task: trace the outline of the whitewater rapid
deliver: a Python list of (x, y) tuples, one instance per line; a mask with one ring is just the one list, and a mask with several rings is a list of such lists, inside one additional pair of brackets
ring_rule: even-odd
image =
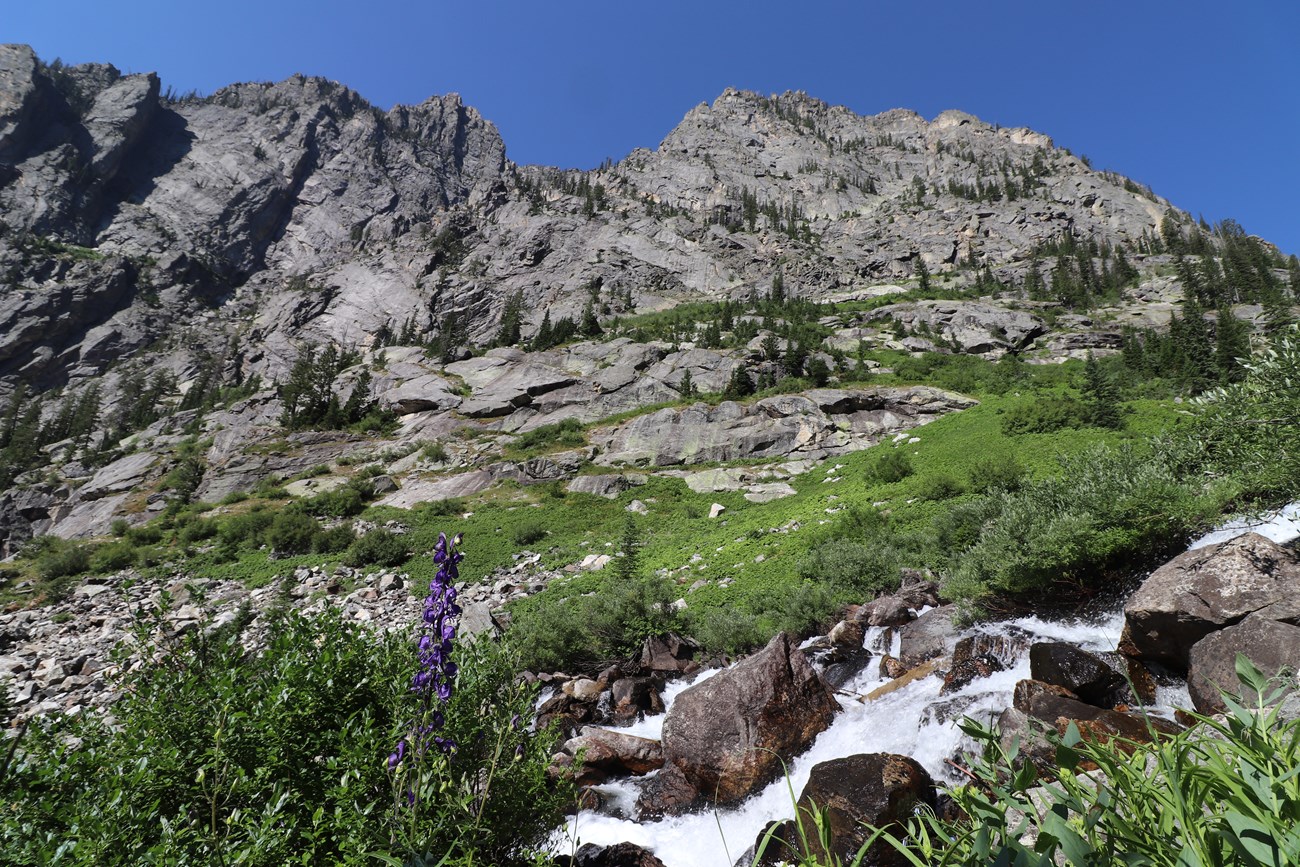
[[(956, 779), (947, 760), (970, 746), (956, 724), (964, 716), (989, 720), (1011, 705), (1015, 683), (1030, 676), (1026, 652), (1004, 670), (974, 682), (954, 693), (940, 697), (941, 678), (922, 678), (876, 700), (864, 703), (842, 694), (837, 697), (842, 711), (806, 752), (791, 761), (787, 774), (735, 808), (715, 810), (642, 823), (589, 811), (579, 813), (562, 828), (554, 851), (567, 854), (586, 842), (607, 845), (628, 841), (650, 850), (669, 867), (718, 867), (735, 863), (769, 821), (794, 817), (794, 801), (817, 763), (855, 754), (881, 752), (910, 755), (939, 780)], [(1123, 627), (1122, 613), (1116, 612), (1098, 621), (1048, 622), (1034, 616), (981, 627), (980, 633), (1018, 638), (1022, 646), (1038, 641), (1062, 641), (1093, 651), (1115, 651)], [(597, 787), (604, 799), (630, 813), (638, 787), (627, 780)], [(862, 696), (890, 681), (879, 676), (875, 658), (866, 670), (842, 689)], [(663, 727), (663, 714), (616, 731), (657, 738)], [(897, 645), (890, 631), (872, 630), (863, 644), (872, 650), (898, 649), (878, 646), (882, 641)], [(1188, 705), (1187, 693), (1166, 690), (1156, 703), (1163, 706)], [(672, 684), (664, 695), (667, 707), (687, 684)]]

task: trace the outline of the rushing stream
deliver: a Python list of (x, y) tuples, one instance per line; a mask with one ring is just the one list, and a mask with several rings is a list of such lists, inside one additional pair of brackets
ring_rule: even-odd
[[(842, 711), (806, 752), (791, 761), (788, 778), (779, 779), (738, 807), (679, 816), (643, 824), (591, 811), (580, 812), (557, 832), (556, 854), (568, 853), (585, 843), (608, 845), (629, 841), (650, 850), (669, 867), (729, 867), (745, 852), (768, 822), (793, 817), (795, 800), (816, 764), (853, 754), (883, 752), (911, 755), (938, 780), (953, 781), (957, 775), (946, 761), (970, 745), (955, 724), (962, 716), (989, 719), (1011, 705), (1015, 683), (1029, 677), (1028, 645), (1037, 641), (1061, 641), (1092, 651), (1115, 651), (1123, 625), (1122, 612), (1116, 611), (1096, 621), (1049, 622), (1032, 617), (981, 626), (978, 632), (1015, 638), (1022, 649), (1014, 658), (1002, 658), (1007, 669), (971, 683), (957, 692), (940, 697), (941, 678), (923, 677), (873, 701), (863, 702), (842, 694), (838, 696)], [(1221, 542), (1250, 530), (1283, 543), (1300, 536), (1300, 505), (1294, 504), (1263, 520), (1233, 522), (1191, 544), (1191, 548)], [(605, 801), (630, 816), (639, 789), (634, 781), (619, 781), (598, 787)], [(1153, 713), (1160, 715), (1192, 704), (1185, 687), (1161, 687)], [(863, 696), (886, 683), (874, 661), (843, 690)], [(897, 653), (897, 639), (890, 630), (872, 629), (863, 645), (877, 653)], [(661, 714), (615, 730), (650, 738), (659, 738), (665, 716)], [(669, 685), (663, 695), (666, 706), (690, 683), (680, 681)], [(694, 683), (717, 672), (710, 671), (697, 674)]]
[[(652, 850), (668, 867), (717, 867), (734, 863), (769, 821), (793, 817), (793, 801), (806, 782), (814, 764), (859, 753), (886, 752), (914, 756), (936, 779), (953, 780), (953, 771), (945, 762), (962, 748), (964, 737), (955, 724), (963, 715), (979, 718), (995, 716), (1011, 704), (1011, 692), (1018, 681), (1029, 677), (1028, 654), (1007, 661), (1008, 669), (973, 682), (958, 692), (940, 697), (941, 678), (922, 678), (876, 700), (864, 703), (840, 694), (841, 710), (832, 725), (817, 738), (812, 747), (789, 765), (789, 779), (781, 778), (736, 808), (679, 816), (642, 824), (585, 810), (569, 821), (556, 851), (565, 853), (587, 842), (605, 845), (628, 841)], [(1124, 622), (1117, 612), (1099, 622), (1051, 623), (1032, 617), (982, 627), (981, 633), (1019, 638), (1021, 646), (1036, 641), (1064, 641), (1092, 651), (1114, 651)], [(636, 783), (621, 780), (598, 788), (607, 801), (622, 805), (629, 813), (637, 795)], [(890, 681), (878, 676), (877, 665), (871, 665), (843, 689), (863, 696)], [(663, 714), (617, 730), (646, 737), (659, 737)], [(1158, 699), (1159, 706), (1190, 705), (1185, 691), (1168, 691)], [(877, 644), (888, 641), (890, 632), (877, 629), (867, 635), (866, 647), (889, 651)], [(672, 684), (664, 696), (667, 705), (686, 684)]]

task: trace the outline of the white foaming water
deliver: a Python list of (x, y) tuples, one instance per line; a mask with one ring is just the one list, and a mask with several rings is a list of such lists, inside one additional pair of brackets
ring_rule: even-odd
[[(809, 750), (789, 763), (788, 780), (782, 777), (736, 808), (681, 816), (642, 824), (584, 810), (568, 822), (554, 851), (565, 854), (586, 843), (609, 845), (628, 841), (650, 850), (669, 867), (721, 867), (735, 863), (769, 821), (793, 817), (793, 802), (817, 763), (860, 753), (886, 752), (913, 756), (937, 779), (955, 779), (947, 760), (966, 746), (956, 723), (963, 715), (987, 720), (1009, 706), (1015, 683), (1029, 677), (1028, 655), (1023, 655), (1006, 670), (975, 681), (956, 693), (939, 697), (942, 681), (936, 677), (923, 678), (869, 703), (840, 696), (841, 713)], [(1031, 616), (981, 629), (984, 633), (1023, 637), (1028, 632), (1029, 641), (1064, 641), (1092, 651), (1114, 651), (1124, 622), (1121, 613), (1116, 613), (1097, 623), (1051, 623)], [(624, 781), (599, 788), (602, 795), (618, 804), (619, 811), (629, 815), (638, 788)], [(868, 670), (844, 687), (847, 692), (864, 695), (887, 682), (871, 672), (878, 666), (868, 664)], [(662, 715), (621, 731), (657, 738), (662, 730), (663, 719)], [(887, 641), (896, 654), (898, 641), (892, 630), (872, 630), (863, 645)], [(1179, 699), (1178, 693), (1165, 692), (1160, 699)], [(669, 687), (674, 698), (684, 687)]]
[(666, 715), (677, 695), (689, 687), (704, 681), (723, 670), (721, 669), (709, 669), (697, 673), (693, 679), (682, 679), (666, 684), (662, 694), (662, 699), (665, 709), (664, 713), (647, 716), (628, 726), (620, 726), (612, 730), (626, 734), (658, 740), (662, 735), (662, 728)]
[(1248, 518), (1231, 521), (1194, 541), (1188, 548), (1191, 550), (1226, 541), (1249, 532), (1257, 533), (1279, 544), (1283, 544), (1300, 538), (1300, 503), (1291, 503), (1276, 512), (1253, 519)]

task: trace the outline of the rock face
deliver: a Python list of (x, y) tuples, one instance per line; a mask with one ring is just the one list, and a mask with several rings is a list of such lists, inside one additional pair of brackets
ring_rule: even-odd
[(1251, 614), (1283, 601), (1293, 594), (1300, 579), (1300, 565), (1293, 553), (1257, 534), (1249, 533), (1220, 544), (1188, 551), (1153, 572), (1125, 606), (1125, 628), (1122, 649), (1130, 655), (1161, 664), (1179, 672), (1187, 672), (1191, 648), (1210, 633), (1239, 622)]
[[(124, 75), (109, 65), (47, 67), (27, 46), (0, 46), (0, 402), (19, 387), (76, 398), (100, 388), (102, 428), (130, 394), (133, 375), (162, 376), (161, 408), (174, 411), (190, 388), (282, 382), (305, 344), (359, 349), (376, 402), (401, 416), (404, 442), (445, 441), (467, 422), (476, 432), (523, 433), (572, 418), (588, 425), (630, 411), (679, 401), (687, 376), (700, 392), (720, 392), (738, 369), (775, 378), (791, 373), (765, 354), (762, 335), (719, 345), (694, 327), (662, 344), (620, 336), (531, 353), (504, 345), (473, 358), (467, 347), (493, 344), (510, 309), (523, 339), (592, 305), (599, 325), (688, 302), (742, 299), (766, 290), (779, 267), (789, 294), (813, 300), (863, 300), (906, 291), (924, 268), (958, 288), (972, 286), (977, 271), (1010, 286), (1023, 282), (1035, 247), (1066, 232), (1128, 249), (1144, 280), (1122, 301), (1123, 322), (1166, 323), (1180, 287), (1157, 271), (1168, 260), (1136, 252), (1137, 240), (1157, 230), (1169, 204), (1114, 173), (1096, 172), (1038, 132), (999, 129), (955, 111), (929, 121), (903, 110), (865, 118), (797, 92), (771, 96), (733, 90), (691, 110), (655, 151), (638, 149), (621, 162), (585, 174), (511, 164), (498, 131), (454, 93), (384, 112), (339, 83), (297, 75), (277, 83), (234, 84), (205, 97), (172, 98), (153, 74)], [(935, 390), (829, 389), (741, 404), (679, 408), (591, 433), (602, 462), (679, 464), (777, 456), (822, 457), (854, 450), (968, 404)], [(1057, 357), (1116, 346), (1117, 334), (1080, 317), (1042, 316), (1034, 305), (992, 290), (979, 300), (908, 302), (870, 313), (840, 313), (819, 323), (830, 332), (813, 357), (838, 369), (861, 347)], [(275, 394), (263, 389), (246, 402), (204, 414), (197, 425), (214, 443), (201, 496), (215, 501), (273, 474), (288, 476), (309, 468), (248, 451), (282, 436)], [(49, 530), (75, 513), (65, 536), (100, 533), (127, 502), (71, 503), (73, 475), (61, 471), (52, 508), (0, 503), (0, 527), (16, 539)], [(482, 484), (479, 448), (467, 443), (456, 457), (467, 478), (432, 493), (449, 498)], [(791, 488), (776, 480), (748, 486), (753, 503), (788, 495)], [(341, 403), (360, 380), (360, 364), (335, 383)], [(140, 437), (159, 457), (174, 442)], [(52, 463), (74, 468), (71, 444)], [(1015, 195), (974, 193), (1015, 183)], [(433, 361), (421, 349), (430, 343), (446, 345)]]
[(737, 802), (778, 774), (782, 761), (804, 750), (816, 735), (828, 727), (839, 705), (789, 636), (783, 633), (774, 638), (762, 651), (678, 695), (663, 724), (663, 749), (666, 760), (676, 766), (697, 790), (719, 805)]
[(679, 409), (665, 409), (639, 417), (613, 431), (592, 440), (603, 452), (597, 462), (607, 465), (628, 464), (660, 466), (783, 456), (818, 458), (863, 448), (889, 435), (926, 423), (942, 414), (974, 405), (970, 399), (924, 385), (903, 389), (815, 390), (802, 395), (786, 395), (760, 400), (750, 406), (727, 401), (715, 407), (701, 404)]

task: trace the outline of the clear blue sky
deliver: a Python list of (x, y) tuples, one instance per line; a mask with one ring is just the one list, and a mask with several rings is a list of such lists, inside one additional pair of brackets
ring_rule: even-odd
[(420, 101), (432, 93), (458, 92), (500, 128), (512, 160), (588, 168), (639, 146), (654, 147), (691, 107), (733, 86), (769, 93), (797, 89), (866, 114), (904, 106), (929, 117), (954, 107), (1006, 126), (1030, 126), (1092, 160), (1095, 166), (1122, 171), (1211, 222), (1228, 216), (1290, 252), (1300, 252), (1300, 7), (1298, 0), (1092, 0), (1088, 3), (1053, 0), (915, 0), (779, 3), (768, 0), (628, 3), (617, 0), (362, 2), (93, 0), (9, 0), (0, 19), (0, 40), (31, 43), (45, 59), (111, 62), (126, 71), (155, 71), (175, 90), (208, 92), (236, 80), (276, 80), (298, 71), (340, 80), (380, 107)]

